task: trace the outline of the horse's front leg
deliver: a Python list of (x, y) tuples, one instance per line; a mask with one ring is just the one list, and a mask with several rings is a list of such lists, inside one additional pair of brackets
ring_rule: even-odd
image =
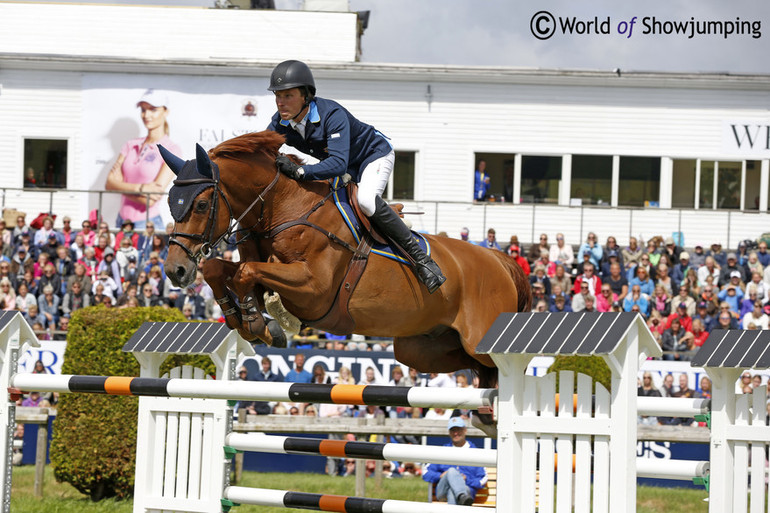
[(281, 263), (277, 262), (247, 262), (242, 263), (232, 281), (232, 286), (241, 301), (248, 297), (259, 287), (277, 292), (290, 312), (301, 319), (316, 319), (324, 315), (331, 304), (335, 292), (332, 288), (333, 269), (314, 269), (312, 273), (306, 262)]

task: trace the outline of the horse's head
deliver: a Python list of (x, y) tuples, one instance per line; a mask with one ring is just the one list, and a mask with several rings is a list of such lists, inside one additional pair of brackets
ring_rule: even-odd
[[(168, 197), (171, 214), (175, 222), (174, 228), (169, 240), (168, 256), (164, 264), (166, 274), (176, 286), (184, 287), (193, 281), (196, 275), (198, 261), (202, 257), (209, 257), (217, 245), (228, 236), (232, 211), (230, 204), (220, 187), (220, 175), (218, 165), (210, 159), (207, 152), (198, 144), (196, 150), (196, 160), (184, 161), (159, 145), (160, 152), (167, 164), (177, 177), (174, 181)], [(219, 208), (222, 202), (227, 208)]]

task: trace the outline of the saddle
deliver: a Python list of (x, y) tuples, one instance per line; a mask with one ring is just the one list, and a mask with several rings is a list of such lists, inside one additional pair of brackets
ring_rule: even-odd
[[(335, 325), (336, 331), (353, 333), (355, 326), (355, 322), (349, 313), (349, 301), (359, 282), (368, 262), (368, 258), (373, 246), (373, 241), (382, 244), (388, 244), (387, 240), (374, 229), (366, 215), (362, 211), (358, 202), (357, 194), (358, 188), (357, 184), (351, 181), (346, 184), (346, 189), (349, 203), (359, 223), (362, 235), (358, 246), (349, 264), (331, 308), (321, 319), (307, 323), (311, 325)], [(404, 204), (397, 203), (390, 206), (401, 218)]]

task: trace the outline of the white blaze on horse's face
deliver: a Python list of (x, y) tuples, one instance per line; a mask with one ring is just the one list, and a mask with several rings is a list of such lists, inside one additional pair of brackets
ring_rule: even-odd
[(275, 91), (276, 106), (282, 120), (289, 120), (298, 117), (300, 121), (302, 117), (297, 115), (306, 107), (304, 106), (305, 99), (299, 88), (290, 89), (279, 91)]

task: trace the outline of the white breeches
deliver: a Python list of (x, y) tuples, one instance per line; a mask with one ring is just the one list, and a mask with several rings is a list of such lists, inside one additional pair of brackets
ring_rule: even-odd
[(388, 185), (389, 179), (394, 167), (395, 155), (393, 150), (387, 155), (375, 160), (366, 166), (361, 174), (360, 180), (358, 184), (358, 202), (363, 212), (367, 217), (373, 214), (376, 207), (375, 198), (382, 195)]

